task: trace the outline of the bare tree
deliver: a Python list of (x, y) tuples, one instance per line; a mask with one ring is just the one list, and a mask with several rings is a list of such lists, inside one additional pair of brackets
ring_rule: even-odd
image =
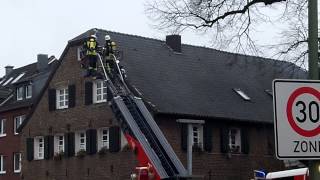
[[(188, 29), (196, 30), (197, 32), (210, 33), (214, 35), (214, 40), (212, 45), (216, 48), (221, 49), (227, 49), (241, 53), (257, 55), (266, 55), (262, 53), (267, 49), (272, 52), (274, 58), (291, 61), (301, 66), (303, 66), (307, 57), (307, 0), (154, 0), (146, 2), (146, 13), (153, 21), (156, 28), (174, 33), (179, 33)], [(267, 46), (258, 45), (253, 37), (256, 36), (256, 27), (265, 22), (272, 23), (285, 24), (279, 38)], [(277, 12), (277, 17), (271, 17), (270, 11)]]

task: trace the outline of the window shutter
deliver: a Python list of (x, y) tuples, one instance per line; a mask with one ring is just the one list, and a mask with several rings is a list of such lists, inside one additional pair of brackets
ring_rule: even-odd
[(108, 142), (110, 142), (109, 147), (109, 151), (112, 152), (116, 152), (120, 151), (120, 128), (117, 126), (112, 126), (114, 127), (110, 127), (109, 132), (110, 141)]
[(181, 147), (183, 151), (187, 151), (188, 134), (188, 125), (184, 123), (182, 123), (181, 126)]
[(75, 133), (71, 132), (69, 132), (67, 136), (68, 137), (67, 142), (68, 140), (68, 153), (69, 157), (74, 156), (75, 152)]
[(69, 85), (68, 88), (68, 100), (69, 102), (68, 107), (71, 108), (75, 107), (76, 91), (76, 86), (74, 85)]
[(32, 161), (34, 158), (34, 142), (33, 138), (27, 138), (26, 141), (27, 159), (28, 161)]
[(209, 124), (205, 124), (203, 128), (204, 130), (203, 134), (204, 138), (203, 136), (204, 142), (204, 150), (210, 152), (212, 151), (212, 128)]
[(226, 153), (229, 152), (229, 129), (227, 128), (221, 128), (220, 131), (221, 147), (221, 151), (222, 153)]
[(68, 133), (65, 133), (64, 136), (64, 153), (65, 157), (70, 157), (69, 154), (69, 144), (68, 137)]
[(242, 128), (240, 133), (241, 139), (241, 149), (242, 153), (247, 154), (249, 154), (249, 140), (248, 133), (248, 129), (244, 128), (243, 129)]
[(93, 100), (92, 101), (93, 97), (93, 83), (91, 82), (85, 82), (85, 105), (88, 105), (92, 104)]
[(49, 159), (53, 157), (54, 153), (54, 137), (52, 136), (45, 136), (44, 139), (44, 157), (45, 159)]
[(86, 132), (86, 150), (87, 154), (91, 155), (96, 153), (97, 151), (97, 133), (96, 129), (88, 129)]
[(52, 111), (56, 109), (56, 90), (54, 89), (49, 89), (48, 92), (48, 101), (49, 111)]

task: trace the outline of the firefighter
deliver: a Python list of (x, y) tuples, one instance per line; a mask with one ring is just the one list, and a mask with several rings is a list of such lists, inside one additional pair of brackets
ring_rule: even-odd
[(84, 48), (86, 58), (85, 59), (84, 61), (87, 62), (88, 66), (87, 68), (87, 72), (86, 76), (96, 76), (97, 72), (97, 48), (98, 46), (97, 39), (96, 35), (91, 35), (83, 45), (83, 50)]
[(106, 35), (105, 38), (104, 52), (103, 54), (106, 64), (106, 66), (108, 74), (112, 76), (112, 72), (114, 67), (114, 62), (113, 58), (111, 54), (115, 54), (114, 53), (116, 49), (116, 45), (115, 42), (111, 41), (111, 39), (109, 35)]

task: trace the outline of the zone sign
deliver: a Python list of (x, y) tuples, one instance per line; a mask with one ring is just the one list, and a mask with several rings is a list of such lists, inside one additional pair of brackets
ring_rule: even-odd
[(320, 81), (304, 80), (273, 80), (273, 95), (275, 136), (276, 146), (276, 154), (279, 159), (320, 159)]

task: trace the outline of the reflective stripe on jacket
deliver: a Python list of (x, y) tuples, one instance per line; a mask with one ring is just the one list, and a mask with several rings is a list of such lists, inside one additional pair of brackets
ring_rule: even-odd
[(89, 55), (97, 55), (96, 49), (97, 45), (97, 41), (96, 43), (95, 39), (91, 38), (86, 42), (87, 52), (86, 54)]

